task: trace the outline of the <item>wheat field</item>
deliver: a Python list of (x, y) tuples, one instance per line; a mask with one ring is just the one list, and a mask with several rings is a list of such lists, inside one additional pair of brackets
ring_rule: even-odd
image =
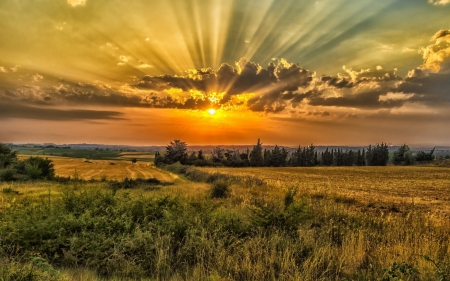
[(255, 177), (263, 180), (268, 186), (268, 196), (275, 196), (280, 193), (274, 190), (286, 190), (290, 188), (297, 189), (298, 195), (303, 196), (330, 199), (338, 203), (342, 202), (347, 203), (348, 208), (354, 208), (365, 211), (372, 210), (381, 211), (396, 208), (400, 211), (413, 208), (418, 211), (427, 212), (434, 216), (449, 219), (450, 215), (450, 168), (413, 166), (389, 166), (385, 167), (294, 167), (270, 168), (197, 168), (210, 173), (216, 172), (241, 177)]
[(55, 175), (62, 177), (77, 177), (84, 180), (101, 180), (121, 180), (125, 178), (133, 179), (140, 178), (156, 178), (162, 181), (170, 182), (177, 177), (177, 176), (161, 170), (154, 167), (153, 163), (137, 161), (136, 163), (124, 160), (86, 160), (82, 158), (72, 158), (64, 157), (50, 156), (46, 158), (53, 160), (55, 168)]

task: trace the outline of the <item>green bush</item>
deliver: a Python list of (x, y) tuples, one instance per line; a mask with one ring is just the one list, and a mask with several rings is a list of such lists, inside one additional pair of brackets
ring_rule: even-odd
[(35, 163), (36, 164), (27, 164), (25, 167), (26, 174), (31, 178), (29, 179), (33, 179), (33, 180), (41, 178), (43, 173), (39, 166)]
[(188, 166), (181, 164), (179, 161), (172, 164), (164, 166), (165, 169), (173, 173), (180, 174), (185, 174), (189, 166)]
[(229, 196), (231, 191), (227, 183), (223, 181), (217, 181), (213, 183), (211, 189), (211, 197), (214, 198), (225, 198)]
[(65, 280), (59, 271), (53, 268), (53, 266), (49, 264), (47, 260), (44, 259), (39, 256), (34, 256), (21, 261), (17, 261), (6, 258), (0, 259), (0, 280), (5, 281), (30, 281), (28, 280), (37, 281), (59, 281)]
[(16, 170), (10, 167), (7, 168), (2, 170), (0, 170), (0, 181), (14, 181), (16, 178)]

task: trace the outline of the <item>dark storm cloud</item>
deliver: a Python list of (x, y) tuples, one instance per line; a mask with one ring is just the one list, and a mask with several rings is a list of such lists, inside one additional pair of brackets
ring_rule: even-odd
[(315, 106), (321, 106), (344, 107), (358, 108), (365, 109), (373, 109), (388, 108), (401, 107), (406, 101), (402, 99), (396, 99), (380, 100), (380, 97), (387, 93), (381, 90), (382, 91), (374, 91), (340, 97), (330, 97), (326, 98), (318, 96), (311, 98), (309, 104)]
[(45, 107), (38, 107), (20, 104), (0, 103), (0, 119), (9, 119), (13, 118), (41, 120), (62, 121), (89, 120), (122, 120), (122, 113), (114, 111), (91, 110), (75, 109), (65, 110)]

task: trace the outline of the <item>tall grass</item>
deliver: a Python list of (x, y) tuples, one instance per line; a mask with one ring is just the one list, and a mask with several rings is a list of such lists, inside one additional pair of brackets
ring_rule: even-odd
[[(188, 184), (180, 180), (175, 186), (162, 186), (157, 190), (147, 191), (144, 181), (132, 189), (121, 189), (116, 192), (106, 183), (99, 183), (78, 182), (76, 191), (71, 184), (50, 187), (53, 193), (50, 205), (47, 200), (28, 197), (27, 188), (13, 187), (24, 194), (3, 193), (8, 204), (3, 204), (0, 213), (0, 258), (3, 265), (0, 280), (15, 280), (15, 272), (36, 268), (34, 280), (47, 280), (47, 275), (56, 280), (77, 278), (84, 273), (97, 279), (126, 280), (326, 280), (447, 280), (450, 269), (450, 225), (419, 209), (411, 208), (409, 202), (397, 205), (398, 210), (373, 208), (349, 195), (344, 196), (315, 190), (306, 192), (288, 187), (275, 187), (266, 181), (250, 180), (244, 176), (215, 174), (192, 170), (185, 172), (187, 177), (213, 186), (221, 182), (231, 189), (227, 197), (211, 198), (211, 190), (206, 189), (194, 196), (178, 193), (174, 195), (173, 189)], [(42, 266), (36, 267), (32, 258), (39, 260)]]

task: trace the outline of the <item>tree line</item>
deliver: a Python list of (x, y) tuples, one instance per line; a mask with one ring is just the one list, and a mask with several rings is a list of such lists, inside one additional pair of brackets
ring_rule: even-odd
[[(166, 145), (165, 153), (156, 152), (155, 159), (155, 165), (167, 164), (168, 165), (178, 162), (184, 165), (207, 166), (252, 167), (281, 167), (285, 166), (298, 167), (325, 166), (386, 166), (390, 159), (389, 149), (387, 144), (383, 143), (357, 150), (331, 149), (328, 148), (323, 152), (318, 153), (315, 146), (313, 144), (303, 147), (299, 146), (295, 151), (289, 151), (284, 147), (280, 147), (277, 145), (272, 149), (264, 149), (260, 138), (251, 150), (248, 149), (242, 152), (235, 149), (225, 149), (220, 146), (215, 147), (212, 151), (210, 155), (206, 156), (202, 150), (188, 152), (187, 143), (180, 140), (171, 141), (167, 147)], [(429, 152), (420, 151), (414, 155), (408, 146), (404, 144), (395, 152), (391, 156), (392, 163), (396, 165), (410, 165), (420, 162), (429, 162), (434, 160), (434, 149)]]

